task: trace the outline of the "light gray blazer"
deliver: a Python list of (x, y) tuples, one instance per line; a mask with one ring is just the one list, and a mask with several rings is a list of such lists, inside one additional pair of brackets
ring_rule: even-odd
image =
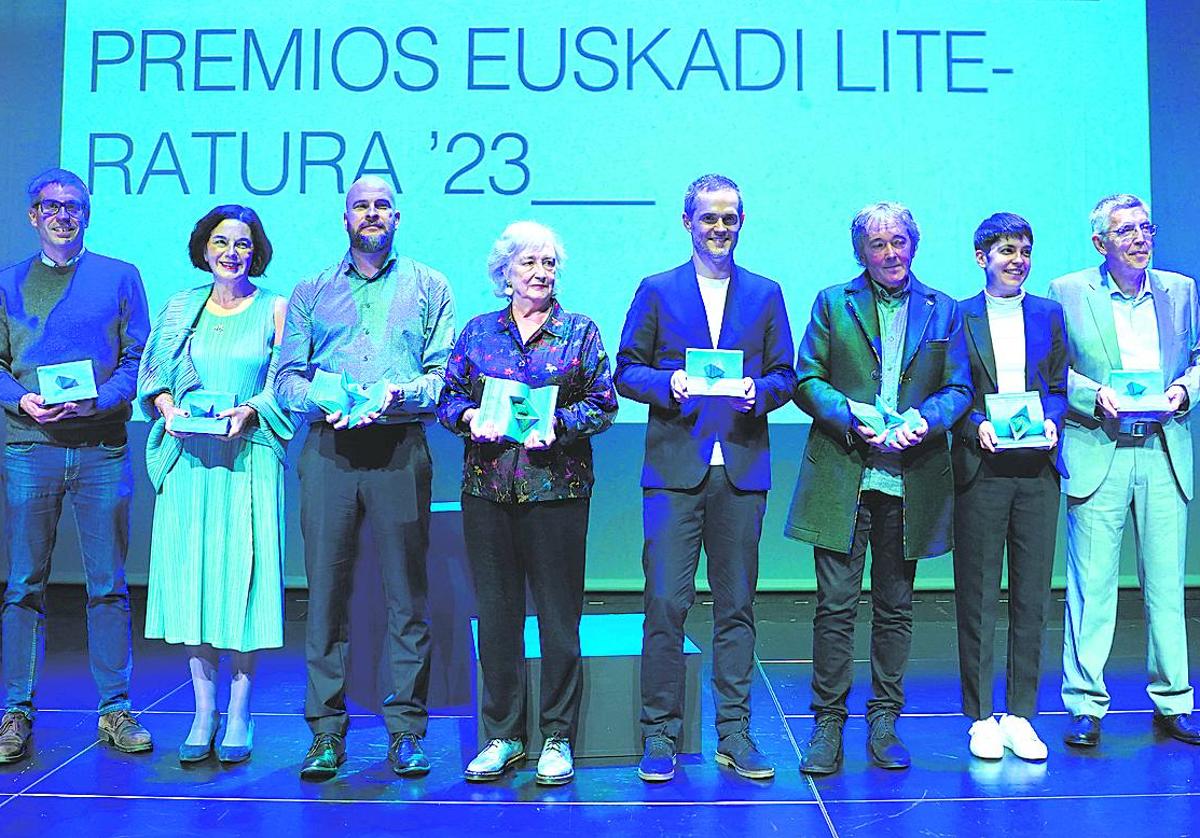
[[(1109, 372), (1122, 366), (1112, 310), (1110, 288), (1103, 285), (1098, 266), (1059, 277), (1050, 283), (1048, 296), (1063, 305), (1068, 338), (1068, 412), (1064, 429), (1063, 456), (1069, 475), (1064, 481), (1064, 490), (1070, 497), (1086, 498), (1096, 491), (1108, 473), (1116, 449), (1118, 421), (1095, 417), (1095, 403), (1098, 387), (1107, 385)], [(1159, 331), (1160, 355), (1166, 388), (1177, 383), (1188, 392), (1188, 409), (1165, 420), (1163, 427), (1166, 449), (1180, 491), (1188, 501), (1193, 496), (1193, 450), (1190, 427), (1190, 410), (1200, 396), (1200, 309), (1195, 281), (1184, 275), (1167, 271), (1147, 270)]]

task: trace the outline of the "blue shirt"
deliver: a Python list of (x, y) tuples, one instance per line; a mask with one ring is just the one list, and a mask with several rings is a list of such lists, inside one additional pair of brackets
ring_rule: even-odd
[[(894, 410), (898, 407), (900, 377), (908, 315), (909, 285), (907, 281), (902, 289), (891, 291), (870, 280), (870, 285), (874, 293), (880, 330), (880, 357), (882, 368), (880, 396), (885, 403)], [(900, 451), (872, 451), (863, 474), (861, 491), (874, 490), (893, 496), (903, 497), (903, 485), (901, 455)]]
[(288, 307), (275, 390), (280, 405), (310, 422), (323, 420), (323, 413), (307, 396), (314, 371), (318, 368), (338, 374), (348, 372), (357, 382), (368, 386), (383, 380), (402, 386), (403, 392), (379, 421), (385, 423), (430, 420), (444, 381), (445, 366), (454, 338), (454, 306), (449, 284), (442, 274), (414, 260), (392, 253), (382, 269), (372, 278), (362, 276), (348, 251), (340, 262), (295, 286)]

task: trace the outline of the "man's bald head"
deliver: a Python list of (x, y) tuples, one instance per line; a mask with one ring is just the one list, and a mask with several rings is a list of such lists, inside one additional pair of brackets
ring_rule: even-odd
[(399, 218), (399, 213), (395, 206), (395, 194), (391, 185), (382, 178), (372, 175), (365, 175), (354, 182), (347, 193), (344, 221), (352, 250), (368, 253), (390, 250)]

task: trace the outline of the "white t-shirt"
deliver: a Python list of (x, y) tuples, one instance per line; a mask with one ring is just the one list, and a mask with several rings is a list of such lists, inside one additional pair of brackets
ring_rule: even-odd
[[(703, 276), (698, 273), (697, 278), (700, 292), (704, 306), (713, 347), (717, 346), (721, 330), (725, 305), (729, 286), (729, 278), (714, 278)], [(716, 466), (724, 466), (723, 451), (718, 440), (714, 445), (709, 465)]]

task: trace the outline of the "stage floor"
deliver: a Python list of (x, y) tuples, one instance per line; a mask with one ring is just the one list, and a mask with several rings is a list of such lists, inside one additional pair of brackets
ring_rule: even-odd
[[(251, 761), (225, 768), (213, 760), (185, 769), (174, 752), (190, 726), (191, 691), (179, 648), (137, 640), (132, 701), (157, 741), (150, 755), (123, 755), (95, 742), (94, 688), (87, 669), (81, 589), (55, 586), (51, 596), (47, 662), (40, 680), (33, 758), (16, 766), (0, 766), (0, 824), (6, 836), (270, 834), (274, 835), (411, 833), (429, 835), (576, 833), (638, 835), (1105, 835), (1200, 836), (1200, 750), (1155, 735), (1145, 684), (1145, 639), (1139, 594), (1123, 594), (1109, 678), (1114, 708), (1104, 722), (1102, 745), (1092, 750), (1068, 749), (1059, 738), (1066, 719), (1059, 700), (1062, 601), (1057, 601), (1046, 640), (1046, 664), (1036, 727), (1051, 750), (1044, 764), (1025, 763), (1009, 754), (999, 762), (976, 761), (967, 751), (967, 721), (959, 715), (953, 607), (949, 593), (918, 593), (912, 660), (907, 678), (908, 708), (898, 728), (913, 752), (914, 767), (897, 773), (872, 767), (866, 757), (863, 710), (868, 684), (866, 607), (860, 610), (851, 719), (846, 730), (846, 765), (840, 774), (812, 781), (797, 772), (799, 748), (808, 736), (812, 595), (764, 595), (757, 606), (760, 662), (753, 687), (753, 729), (760, 748), (775, 761), (778, 776), (767, 782), (746, 781), (712, 762), (715, 740), (707, 681), (712, 611), (702, 595), (689, 620), (688, 633), (705, 652), (704, 755), (682, 757), (675, 781), (657, 786), (642, 783), (631, 760), (580, 761), (573, 784), (548, 790), (534, 784), (534, 761), (493, 784), (467, 784), (460, 771), (474, 754), (475, 724), (469, 707), (435, 708), (425, 743), (434, 771), (424, 779), (399, 780), (386, 763), (387, 733), (374, 715), (355, 713), (347, 740), (348, 760), (335, 780), (317, 785), (299, 780), (296, 770), (311, 738), (303, 719), (303, 593), (288, 592), (286, 647), (262, 656), (255, 694), (256, 737)], [(1200, 685), (1200, 593), (1188, 598), (1192, 683)], [(588, 612), (638, 611), (637, 596), (591, 596)], [(135, 635), (141, 631), (144, 591), (135, 591)]]

